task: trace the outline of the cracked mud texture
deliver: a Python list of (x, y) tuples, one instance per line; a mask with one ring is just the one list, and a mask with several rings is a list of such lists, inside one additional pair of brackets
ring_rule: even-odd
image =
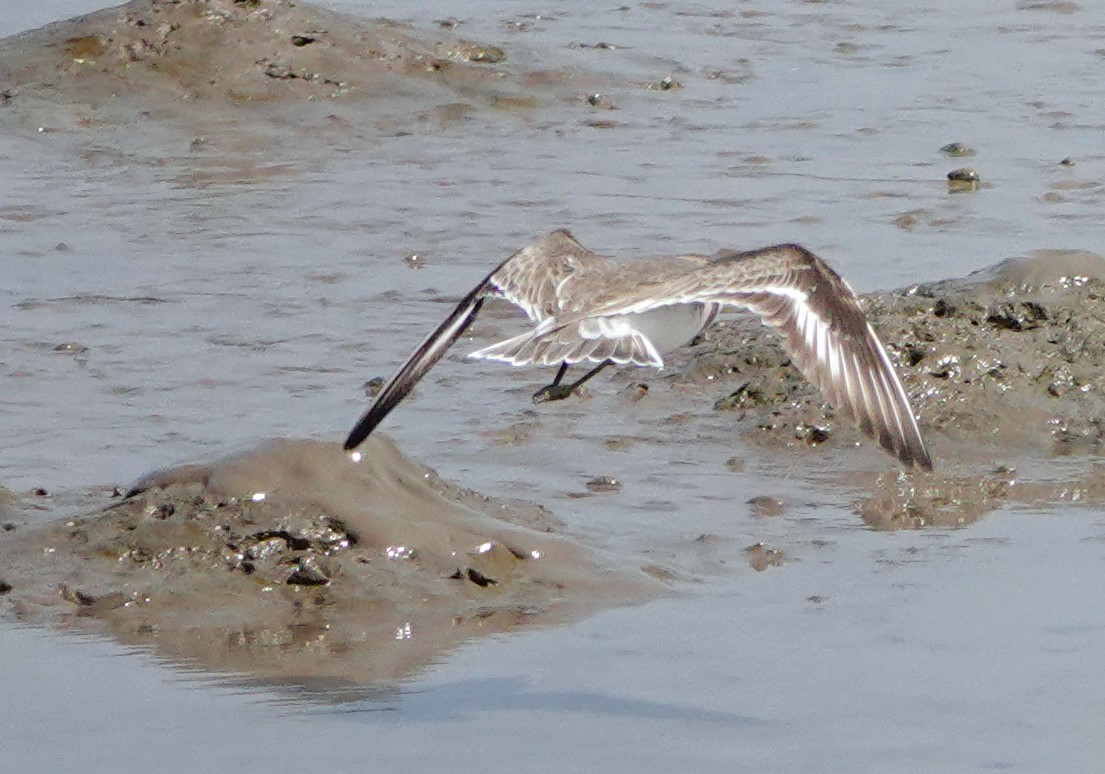
[(641, 602), (664, 589), (643, 571), (612, 570), (584, 547), (556, 534), (560, 526), (545, 510), (531, 504), (498, 501), (452, 486), (403, 456), (386, 437), (373, 436), (357, 463), (331, 442), (284, 440), (210, 465), (188, 465), (154, 474), (102, 511), (35, 530), (18, 530), (0, 539), (5, 599), (19, 620), (79, 631), (108, 631), (122, 643), (150, 647), (158, 656), (247, 680), (298, 686), (334, 697), (404, 678), (471, 637), (502, 632), (524, 625), (564, 623), (604, 607)]

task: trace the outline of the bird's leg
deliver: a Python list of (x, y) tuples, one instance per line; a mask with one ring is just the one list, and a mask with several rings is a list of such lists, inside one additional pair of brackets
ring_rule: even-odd
[(567, 385), (561, 385), (560, 383), (568, 368), (568, 363), (562, 363), (553, 383), (541, 389), (533, 395), (533, 403), (540, 403), (565, 399), (572, 395), (574, 391), (612, 362), (609, 360), (605, 360), (576, 381)]
[(535, 393), (532, 397), (533, 403), (539, 403), (556, 400), (560, 400), (569, 397), (573, 388), (567, 387), (561, 387), (560, 384), (569, 367), (568, 362), (563, 362), (560, 367), (553, 382)]

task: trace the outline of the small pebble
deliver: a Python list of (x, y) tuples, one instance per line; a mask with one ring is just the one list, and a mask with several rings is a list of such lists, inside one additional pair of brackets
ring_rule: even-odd
[(746, 502), (751, 508), (753, 515), (760, 517), (773, 517), (778, 516), (784, 513), (786, 509), (786, 504), (784, 500), (776, 497), (764, 495), (760, 495), (750, 499)]
[(364, 383), (363, 388), (364, 394), (368, 397), (376, 397), (382, 389), (385, 383), (385, 379), (382, 377), (375, 377)]
[(591, 492), (599, 493), (604, 492), (613, 492), (620, 491), (621, 487), (621, 483), (615, 478), (608, 476), (599, 476), (588, 481), (585, 486)]
[(784, 553), (780, 550), (761, 542), (745, 548), (745, 553), (751, 567), (759, 573), (771, 567), (777, 567), (782, 565), (784, 560)]
[(952, 142), (941, 147), (940, 151), (948, 156), (957, 157), (965, 157), (975, 155), (975, 151), (964, 143), (958, 142)]
[(663, 91), (678, 89), (682, 88), (682, 84), (669, 75), (659, 81), (647, 83), (646, 87), (650, 90)]
[(648, 384), (641, 382), (634, 382), (626, 388), (625, 393), (629, 401), (634, 403), (647, 396), (649, 392), (649, 388)]
[(831, 432), (828, 427), (817, 425), (810, 425), (800, 424), (795, 429), (795, 437), (799, 440), (804, 440), (811, 446), (815, 446), (825, 442), (829, 439)]
[(979, 182), (980, 178), (977, 172), (972, 168), (957, 168), (947, 174), (947, 179), (950, 181), (973, 182)]
[(290, 585), (309, 586), (326, 585), (330, 583), (330, 579), (318, 565), (318, 560), (313, 556), (304, 556), (299, 561), (299, 566), (288, 577), (286, 583)]
[(965, 167), (953, 170), (947, 174), (948, 186), (950, 192), (970, 191), (978, 190), (980, 183), (980, 177), (974, 169)]
[(472, 568), (468, 568), (466, 572), (468, 580), (477, 585), (484, 588), (490, 585), (496, 585), (497, 581), (487, 576)]
[(78, 355), (87, 353), (88, 347), (75, 342), (64, 342), (56, 345), (53, 349), (54, 352), (65, 354), (71, 354)]

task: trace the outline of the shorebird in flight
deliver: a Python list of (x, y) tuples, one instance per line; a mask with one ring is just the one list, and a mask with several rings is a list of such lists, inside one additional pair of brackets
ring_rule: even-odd
[[(487, 297), (502, 298), (520, 307), (535, 325), (532, 330), (472, 353), (468, 357), (503, 361), (515, 365), (560, 366), (554, 382), (533, 395), (536, 402), (566, 398), (581, 384), (612, 363), (663, 368), (663, 353), (688, 343), (725, 308), (748, 308), (781, 334), (784, 349), (806, 378), (821, 389), (827, 400), (906, 466), (931, 470), (932, 465), (904, 388), (851, 288), (817, 256), (796, 244), (785, 244), (711, 258), (693, 255), (617, 264), (586, 249), (565, 229), (542, 236), (504, 261), (469, 293), (443, 323), (427, 337), (386, 384), (345, 441), (345, 450), (355, 449), (402, 400), (472, 322)], [(597, 365), (573, 384), (561, 384), (569, 365), (586, 362)]]

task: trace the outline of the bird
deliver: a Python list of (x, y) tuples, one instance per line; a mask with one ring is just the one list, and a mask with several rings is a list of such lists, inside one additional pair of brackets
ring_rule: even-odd
[[(382, 388), (371, 406), (349, 433), (343, 447), (349, 452), (361, 444), (466, 330), (489, 297), (503, 299), (520, 308), (534, 325), (529, 331), (470, 353), (469, 357), (521, 365), (559, 366), (554, 381), (534, 394), (535, 403), (563, 399), (601, 370), (614, 364), (664, 368), (664, 354), (691, 341), (725, 309), (748, 309), (781, 335), (782, 347), (798, 370), (823, 393), (824, 397), (906, 468), (933, 469), (931, 461), (906, 392), (880, 340), (869, 323), (853, 290), (824, 260), (800, 245), (789, 243), (742, 251), (725, 250), (713, 257), (693, 254), (618, 263), (584, 248), (567, 229), (558, 229), (537, 238), (502, 262), (462, 299), (450, 315), (420, 344)], [(571, 384), (562, 383), (569, 366), (581, 363), (595, 364), (588, 373)]]

